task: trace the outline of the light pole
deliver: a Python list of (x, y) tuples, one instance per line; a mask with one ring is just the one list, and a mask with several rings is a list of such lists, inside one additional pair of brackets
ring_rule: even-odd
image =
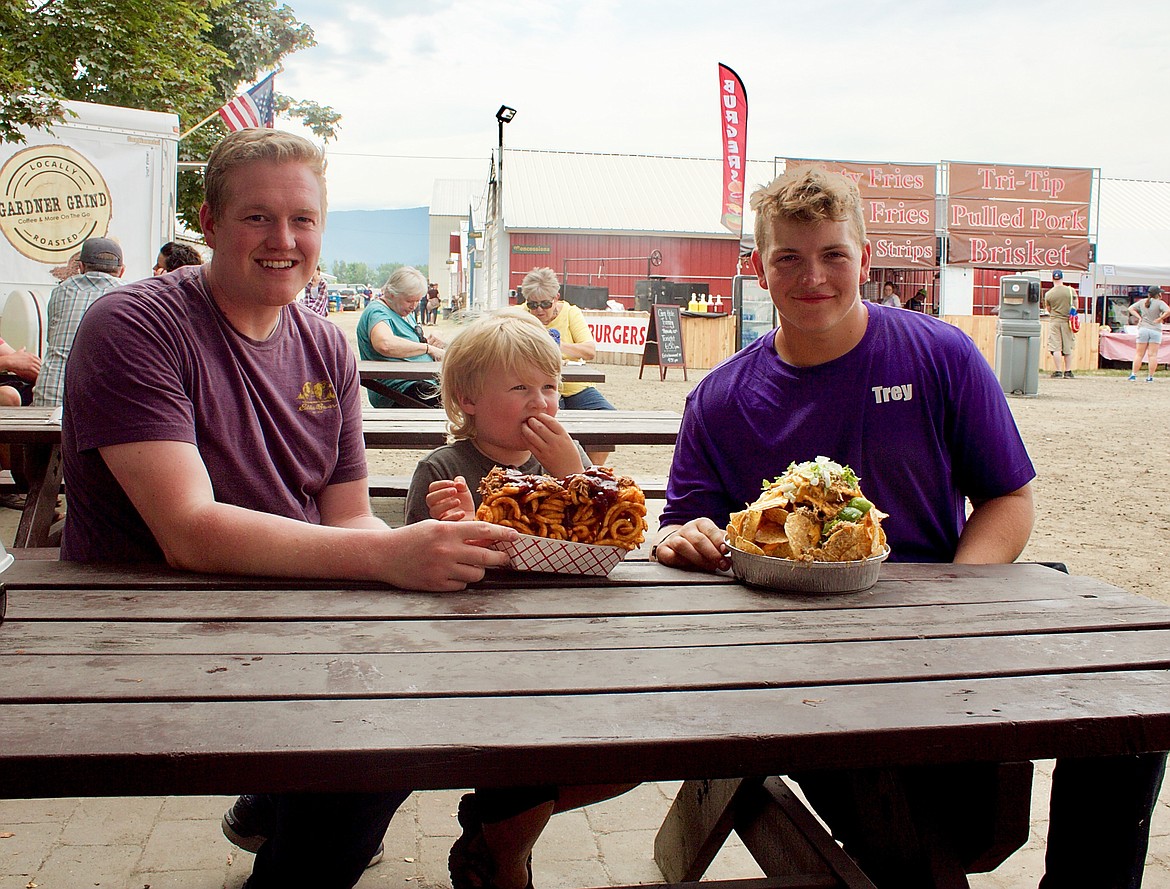
[(498, 150), (496, 176), (495, 225), (493, 277), (494, 299), (500, 300), (499, 305), (506, 304), (507, 276), (505, 269), (508, 263), (504, 250), (503, 187), (503, 168), (504, 126), (514, 118), (517, 110), (502, 104), (496, 113), (498, 125)]

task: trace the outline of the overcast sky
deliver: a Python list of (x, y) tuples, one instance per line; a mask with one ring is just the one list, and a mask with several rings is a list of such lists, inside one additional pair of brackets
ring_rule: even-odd
[(497, 132), (495, 110), (504, 103), (518, 110), (505, 132), (505, 146), (516, 148), (697, 157), (720, 157), (717, 62), (732, 66), (744, 81), (749, 99), (748, 156), (761, 161), (780, 156), (872, 161), (930, 162), (953, 160), (1100, 168), (1104, 177), (1170, 180), (1170, 128), (1164, 95), (1170, 80), (1170, 16), (1165, 5), (1144, 0), (978, 0), (863, 0), (704, 2), (613, 2), (609, 0), (383, 0), (288, 0), (300, 20), (314, 27), (319, 45), (287, 59), (276, 90), (332, 106), (343, 115), (339, 140), (328, 145), (330, 209), (381, 209), (429, 205), (434, 178), (486, 179)]

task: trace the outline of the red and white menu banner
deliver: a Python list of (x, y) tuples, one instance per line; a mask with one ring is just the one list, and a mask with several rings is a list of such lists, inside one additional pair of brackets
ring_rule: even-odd
[(1092, 169), (977, 163), (949, 163), (948, 168), (948, 260), (951, 264), (1003, 268), (1055, 268), (1086, 270), (1090, 259), (1089, 220), (1093, 173)]
[(811, 159), (786, 159), (786, 170), (802, 166), (813, 166), (844, 175), (856, 184), (862, 198), (866, 233), (873, 247), (871, 265), (878, 268), (938, 267), (939, 261), (936, 234), (936, 166), (927, 164), (919, 164)]
[(996, 233), (974, 233), (951, 230), (948, 236), (948, 264), (994, 268), (1087, 270), (1090, 258), (1089, 242), (1082, 238), (1057, 238)]
[(1019, 165), (948, 162), (948, 191), (951, 198), (963, 198), (1060, 202), (1079, 204), (1090, 204), (1093, 170), (1085, 168), (1042, 167)]
[(745, 193), (744, 178), (746, 163), (746, 139), (748, 110), (745, 87), (739, 77), (730, 67), (719, 63), (720, 112), (723, 148), (723, 186), (721, 202), (722, 208), (721, 224), (735, 235), (742, 235), (743, 223), (743, 209)]

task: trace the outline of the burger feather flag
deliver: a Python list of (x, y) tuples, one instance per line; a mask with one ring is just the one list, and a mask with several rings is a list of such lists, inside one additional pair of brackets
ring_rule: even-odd
[(734, 234), (742, 235), (743, 224), (744, 182), (746, 162), (747, 101), (745, 88), (737, 73), (726, 65), (718, 64), (720, 92), (720, 122), (723, 147), (723, 188), (721, 196), (721, 224)]

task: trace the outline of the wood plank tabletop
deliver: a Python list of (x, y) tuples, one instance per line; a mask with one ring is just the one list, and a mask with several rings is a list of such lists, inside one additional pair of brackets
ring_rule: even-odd
[(622, 563), (608, 579), (498, 572), (463, 593), (429, 594), (372, 585), (194, 575), (157, 569), (20, 561), (0, 577), (8, 611), (0, 628), (0, 665), (7, 679), (0, 691), (0, 795), (31, 796), (392, 788), (440, 788), (541, 781), (568, 783), (727, 777), (833, 766), (1028, 759), (1170, 748), (1170, 607), (1039, 565), (977, 566), (886, 564), (874, 589), (844, 596), (797, 596), (746, 587), (729, 577), (677, 571), (646, 563)]
[[(437, 376), (440, 365), (436, 362), (407, 361), (391, 362), (372, 360), (357, 360), (360, 381), (391, 379), (409, 380), (413, 381), (433, 379)], [(593, 366), (573, 364), (562, 365), (561, 377), (564, 382), (581, 382), (592, 384), (604, 383), (606, 379), (605, 372)]]

